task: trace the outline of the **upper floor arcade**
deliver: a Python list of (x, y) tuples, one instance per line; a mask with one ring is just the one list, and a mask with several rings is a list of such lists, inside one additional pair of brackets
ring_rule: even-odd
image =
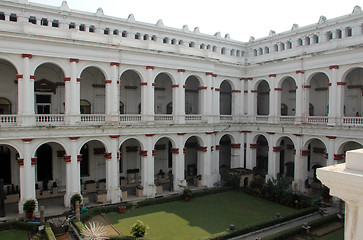
[(59, 59), (25, 54), (19, 55), (13, 54), (4, 56), (0, 61), (0, 104), (0, 118), (2, 126), (11, 125), (26, 126), (92, 124), (116, 123), (135, 124), (150, 122), (157, 124), (212, 123), (226, 122), (235, 123), (258, 122), (276, 124), (318, 124), (338, 126), (363, 126), (363, 120), (361, 116), (363, 111), (362, 82), (363, 69), (361, 64), (332, 65), (317, 69), (301, 70), (265, 76), (240, 78), (218, 75), (211, 72), (199, 72), (182, 69), (170, 69), (154, 66), (125, 65), (114, 62), (99, 62), (76, 59)]

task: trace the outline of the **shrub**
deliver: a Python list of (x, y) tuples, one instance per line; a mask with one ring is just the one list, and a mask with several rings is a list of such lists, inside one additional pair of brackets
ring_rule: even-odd
[(183, 192), (184, 194), (184, 196), (192, 196), (192, 192), (190, 188), (185, 187)]
[(39, 225), (40, 225), (39, 223), (35, 223), (19, 221), (10, 221), (8, 222), (0, 223), (0, 231), (13, 229), (31, 231), (37, 231)]
[(240, 188), (240, 186), (241, 176), (237, 174), (232, 174), (230, 173), (226, 172), (222, 174), (222, 179), (224, 180), (225, 184), (225, 186), (230, 186), (236, 189)]
[(80, 195), (80, 194), (77, 193), (75, 194), (71, 197), (70, 202), (73, 207), (75, 207), (77, 201), (78, 201), (80, 205), (82, 203), (82, 199)]
[(36, 205), (36, 203), (34, 199), (29, 199), (31, 200), (27, 200), (23, 205), (23, 211), (27, 213), (31, 213), (34, 212)]
[(139, 220), (137, 220), (137, 224), (136, 222), (132, 227), (131, 225), (131, 230), (130, 234), (135, 237), (144, 237), (146, 233), (146, 231), (149, 227), (141, 221)]

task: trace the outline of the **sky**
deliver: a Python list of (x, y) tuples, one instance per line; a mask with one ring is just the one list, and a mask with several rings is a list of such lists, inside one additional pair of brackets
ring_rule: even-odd
[[(195, 27), (199, 27), (201, 33), (211, 35), (220, 32), (223, 38), (228, 32), (232, 39), (245, 42), (252, 36), (258, 39), (269, 35), (270, 30), (274, 30), (277, 33), (289, 31), (293, 24), (298, 24), (300, 27), (317, 23), (321, 15), (331, 19), (352, 13), (354, 6), (358, 5), (363, 8), (363, 0), (279, 0), (179, 0), (127, 0), (67, 0), (68, 5), (72, 9), (95, 13), (98, 8), (101, 7), (105, 15), (126, 19), (132, 13), (136, 20), (147, 23), (156, 24), (159, 19), (162, 19), (165, 26), (179, 29), (188, 24), (189, 30), (193, 31)], [(45, 4), (59, 7), (64, 0), (28, 0), (31, 2)]]

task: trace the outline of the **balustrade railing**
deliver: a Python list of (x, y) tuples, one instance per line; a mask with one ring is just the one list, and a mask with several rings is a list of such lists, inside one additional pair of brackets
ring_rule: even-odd
[(141, 120), (141, 115), (139, 114), (121, 114), (120, 117), (120, 122), (140, 122)]
[(256, 122), (267, 123), (269, 121), (269, 117), (267, 116), (256, 116)]
[(186, 115), (185, 116), (185, 120), (188, 121), (200, 121), (202, 120), (202, 116), (200, 115), (192, 115), (188, 114)]
[(94, 123), (104, 122), (105, 120), (105, 114), (81, 114), (81, 122)]
[(0, 115), (0, 121), (1, 125), (15, 125), (17, 120), (17, 115)]
[(64, 121), (64, 114), (38, 114), (37, 113), (36, 118), (37, 125), (42, 125), (44, 124), (49, 125), (50, 123), (53, 124), (61, 123), (61, 125)]
[(280, 116), (279, 118), (279, 122), (284, 123), (295, 123), (295, 116)]
[(328, 117), (326, 116), (309, 116), (308, 118), (307, 116), (307, 121), (306, 121), (307, 123), (318, 124), (327, 124), (328, 122)]
[(350, 126), (363, 126), (363, 117), (344, 117), (343, 120), (343, 125)]
[(156, 114), (158, 115), (154, 115), (154, 121), (163, 122), (169, 122), (174, 120), (173, 115), (169, 114)]
[(233, 115), (220, 115), (220, 121), (225, 122), (232, 122), (233, 120)]

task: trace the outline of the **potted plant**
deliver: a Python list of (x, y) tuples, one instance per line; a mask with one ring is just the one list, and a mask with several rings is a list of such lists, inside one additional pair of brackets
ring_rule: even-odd
[(186, 200), (189, 201), (191, 200), (192, 193), (191, 189), (186, 187), (185, 189), (184, 187), (184, 195)]
[(26, 214), (26, 218), (30, 219), (31, 217), (32, 219), (33, 215), (36, 205), (36, 203), (34, 199), (29, 199), (31, 200), (27, 200), (23, 205), (23, 210)]
[(75, 211), (76, 203), (78, 200), (80, 206), (82, 202), (82, 200), (81, 195), (77, 193), (73, 195), (70, 200), (71, 205)]
[(326, 203), (330, 203), (331, 196), (330, 193), (330, 189), (328, 187), (324, 186), (322, 189), (322, 197), (324, 202)]

